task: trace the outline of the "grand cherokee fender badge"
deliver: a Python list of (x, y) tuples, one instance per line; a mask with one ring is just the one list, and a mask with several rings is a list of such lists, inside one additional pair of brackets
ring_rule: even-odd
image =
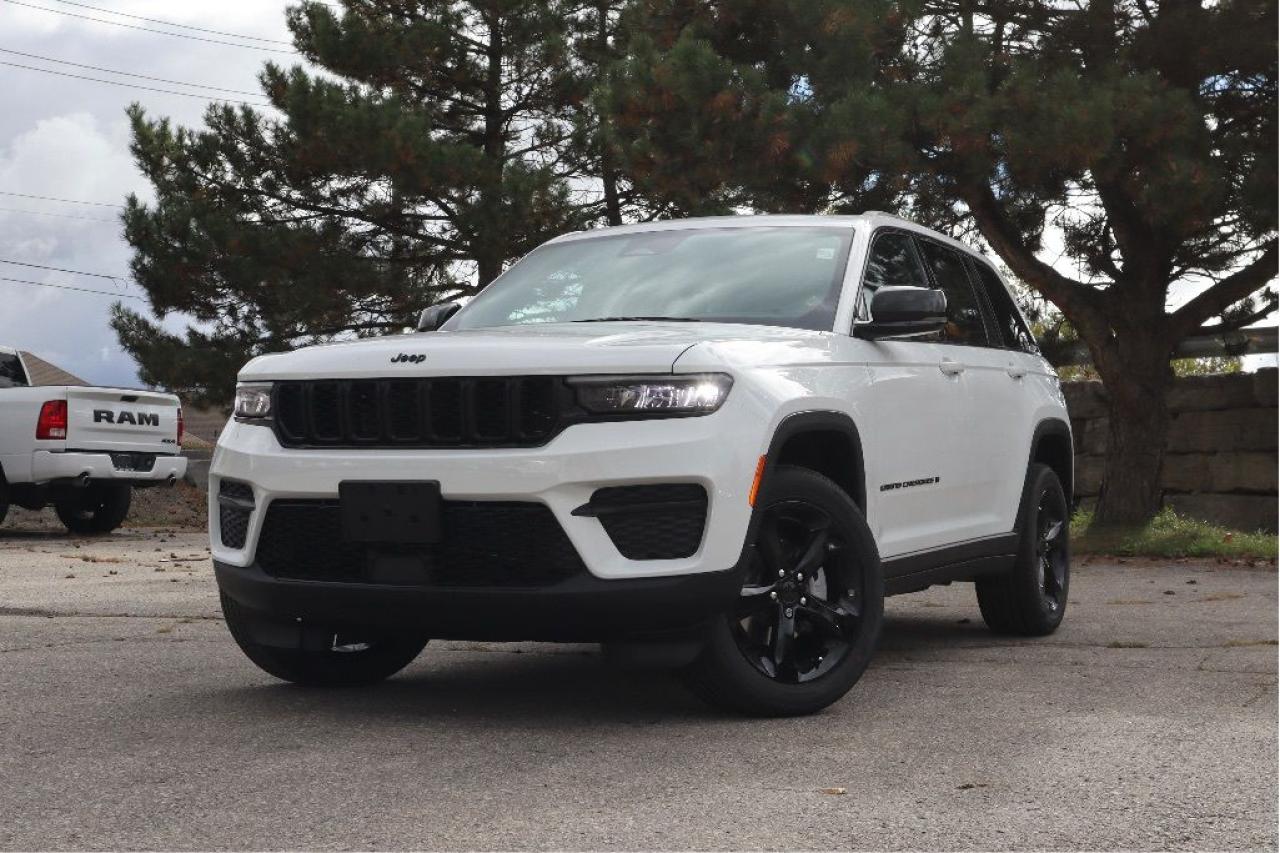
[(407, 363), (418, 364), (424, 362), (426, 357), (422, 354), (412, 354), (400, 353), (390, 359), (390, 363)]
[(937, 476), (918, 479), (884, 484), (879, 487), (881, 492), (939, 483), (941, 478)]

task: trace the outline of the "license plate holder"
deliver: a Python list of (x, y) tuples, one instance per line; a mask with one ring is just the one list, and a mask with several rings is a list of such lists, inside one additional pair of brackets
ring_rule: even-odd
[(348, 542), (402, 544), (431, 544), (439, 542), (442, 536), (440, 485), (438, 481), (343, 481), (338, 484), (343, 539)]

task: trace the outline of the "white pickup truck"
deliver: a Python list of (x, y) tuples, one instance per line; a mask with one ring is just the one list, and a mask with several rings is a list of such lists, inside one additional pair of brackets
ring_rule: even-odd
[(176, 395), (151, 391), (77, 386), (32, 386), (20, 352), (0, 346), (0, 524), (12, 504), (38, 510), (52, 503), (65, 526), (74, 533), (95, 534), (111, 532), (123, 522), (129, 509), (132, 488), (172, 484), (186, 472), (186, 461), (179, 453), (183, 429), (182, 412)]

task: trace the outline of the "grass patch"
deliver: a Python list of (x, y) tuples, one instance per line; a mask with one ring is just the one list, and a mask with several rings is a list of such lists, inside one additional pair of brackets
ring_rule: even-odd
[(1145, 527), (1136, 530), (1092, 529), (1093, 513), (1084, 511), (1076, 512), (1071, 521), (1072, 548), (1079, 554), (1108, 554), (1122, 556), (1175, 558), (1220, 558), (1276, 561), (1278, 540), (1275, 534), (1234, 531), (1202, 521), (1178, 515), (1170, 509), (1165, 509)]

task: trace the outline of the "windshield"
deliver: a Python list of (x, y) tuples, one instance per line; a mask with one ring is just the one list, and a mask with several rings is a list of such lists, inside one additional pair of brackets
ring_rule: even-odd
[(484, 289), (444, 327), (453, 330), (540, 323), (643, 319), (729, 322), (831, 331), (853, 231), (847, 227), (809, 227), (763, 226), (669, 230), (573, 240), (539, 247)]

